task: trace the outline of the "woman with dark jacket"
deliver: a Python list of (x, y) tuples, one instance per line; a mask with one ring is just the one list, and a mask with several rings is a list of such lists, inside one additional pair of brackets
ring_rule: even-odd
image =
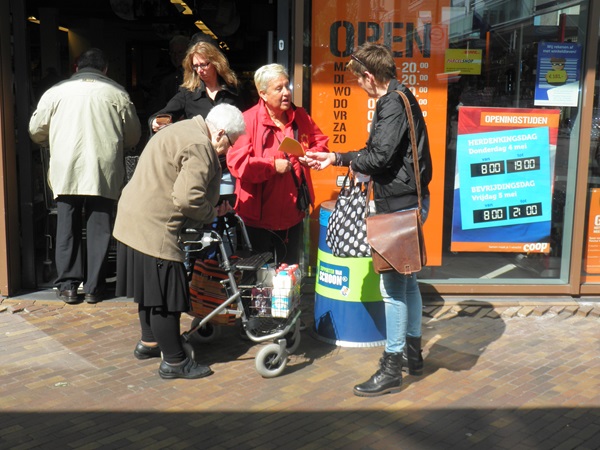
[[(332, 164), (350, 166), (353, 171), (371, 176), (374, 188), (374, 202), (377, 214), (415, 208), (419, 205), (413, 167), (413, 152), (418, 151), (420, 169), (423, 221), (427, 214), (429, 199), (428, 185), (432, 176), (432, 167), (427, 132), (423, 115), (417, 101), (408, 88), (396, 81), (396, 66), (390, 50), (382, 45), (369, 43), (361, 46), (352, 56), (346, 68), (358, 77), (358, 85), (372, 98), (377, 100), (375, 112), (365, 149), (344, 153), (306, 153), (310, 168), (320, 170)], [(423, 363), (421, 352), (421, 328), (422, 300), (415, 273), (407, 275), (396, 272), (387, 272), (380, 275), (380, 289), (385, 305), (386, 327), (386, 344), (379, 368), (369, 380), (354, 387), (354, 394), (360, 396), (376, 396), (400, 390), (402, 382), (402, 366), (406, 366), (411, 375), (422, 375)], [(409, 141), (410, 130), (402, 99), (396, 90), (402, 91), (409, 99), (416, 130), (417, 148)]]
[(215, 45), (207, 42), (198, 42), (189, 48), (183, 61), (184, 79), (179, 91), (171, 98), (165, 107), (154, 114), (149, 119), (150, 128), (154, 132), (161, 128), (161, 124), (157, 122), (156, 115), (170, 115), (173, 122), (183, 118), (190, 118), (199, 115), (205, 118), (210, 110), (217, 104), (226, 103), (242, 109), (242, 100), (238, 92), (239, 82), (226, 57)]

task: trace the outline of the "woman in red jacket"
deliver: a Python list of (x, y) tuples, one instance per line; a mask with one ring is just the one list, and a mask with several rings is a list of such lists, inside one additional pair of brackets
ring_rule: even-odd
[(233, 176), (237, 179), (236, 188), (237, 199), (235, 210), (244, 221), (254, 250), (260, 252), (273, 251), (277, 263), (298, 263), (303, 235), (303, 220), (307, 211), (297, 205), (298, 186), (305, 181), (310, 195), (310, 203), (314, 203), (314, 194), (309, 170), (304, 159), (278, 150), (285, 136), (299, 141), (304, 151), (327, 152), (328, 137), (324, 135), (305, 110), (292, 104), (288, 73), (282, 65), (270, 64), (260, 68), (255, 72), (254, 79), (259, 96), (258, 103), (244, 113), (247, 134), (240, 137), (227, 156), (227, 164)]

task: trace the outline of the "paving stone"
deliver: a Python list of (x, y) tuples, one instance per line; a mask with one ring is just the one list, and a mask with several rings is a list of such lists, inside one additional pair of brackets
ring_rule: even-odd
[(567, 305), (564, 309), (561, 314), (564, 313), (566, 313), (572, 315), (576, 314), (579, 308), (579, 306), (577, 305)]
[(521, 307), (517, 312), (517, 315), (520, 317), (526, 317), (530, 316), (533, 312), (535, 308), (536, 307), (530, 306), (523, 306), (525, 307)]
[[(136, 306), (129, 302), (103, 302), (96, 305), (3, 301), (1, 306), (30, 305), (17, 314), (0, 314), (0, 399), (1, 405), (0, 448), (194, 448), (226, 449), (233, 448), (290, 449), (352, 448), (369, 449), (492, 448), (504, 449), (529, 448), (596, 448), (600, 437), (600, 369), (597, 352), (599, 305), (572, 305), (532, 304), (483, 306), (448, 301), (441, 305), (425, 305), (423, 334), (425, 374), (419, 377), (404, 375), (401, 392), (374, 398), (362, 398), (352, 395), (353, 386), (375, 373), (382, 347), (335, 347), (319, 341), (309, 330), (302, 332), (299, 347), (280, 376), (264, 380), (255, 370), (255, 356), (264, 345), (241, 341), (236, 327), (223, 327), (220, 338), (208, 344), (193, 343), (197, 355), (216, 372), (202, 380), (162, 380), (157, 374), (158, 360), (137, 361), (131, 353), (139, 337)], [(190, 326), (191, 317), (183, 315), (182, 330)], [(309, 301), (303, 316), (313, 320)]]
[(511, 318), (517, 316), (520, 309), (520, 307), (518, 306), (512, 306), (514, 307), (509, 307), (505, 309), (502, 313), (502, 316), (507, 318)]
[(532, 315), (537, 316), (537, 317), (542, 316), (548, 312), (551, 308), (551, 306), (549, 305), (536, 305), (538, 306), (534, 306), (534, 308), (532, 312)]
[(594, 307), (590, 305), (580, 305), (576, 313), (578, 316), (582, 316), (584, 317), (590, 314)]
[(561, 313), (565, 308), (565, 306), (563, 305), (555, 305), (550, 308), (550, 312), (551, 312), (557, 315)]

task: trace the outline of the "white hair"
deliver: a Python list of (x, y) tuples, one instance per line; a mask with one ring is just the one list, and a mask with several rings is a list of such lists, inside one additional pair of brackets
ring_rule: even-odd
[(212, 108), (205, 119), (206, 123), (209, 124), (217, 130), (224, 130), (228, 136), (232, 143), (236, 141), (238, 137), (245, 133), (246, 127), (242, 112), (236, 107), (225, 103), (221, 103)]
[(259, 92), (263, 92), (267, 90), (269, 83), (273, 80), (283, 75), (289, 80), (289, 75), (286, 68), (280, 64), (273, 63), (272, 64), (265, 65), (256, 70), (254, 77), (255, 86)]

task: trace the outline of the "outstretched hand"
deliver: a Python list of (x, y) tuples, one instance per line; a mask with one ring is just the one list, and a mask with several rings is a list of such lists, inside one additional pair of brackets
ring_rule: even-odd
[(334, 163), (336, 158), (335, 153), (321, 152), (315, 152), (307, 151), (304, 158), (308, 166), (312, 169), (317, 170), (321, 170), (326, 168)]

